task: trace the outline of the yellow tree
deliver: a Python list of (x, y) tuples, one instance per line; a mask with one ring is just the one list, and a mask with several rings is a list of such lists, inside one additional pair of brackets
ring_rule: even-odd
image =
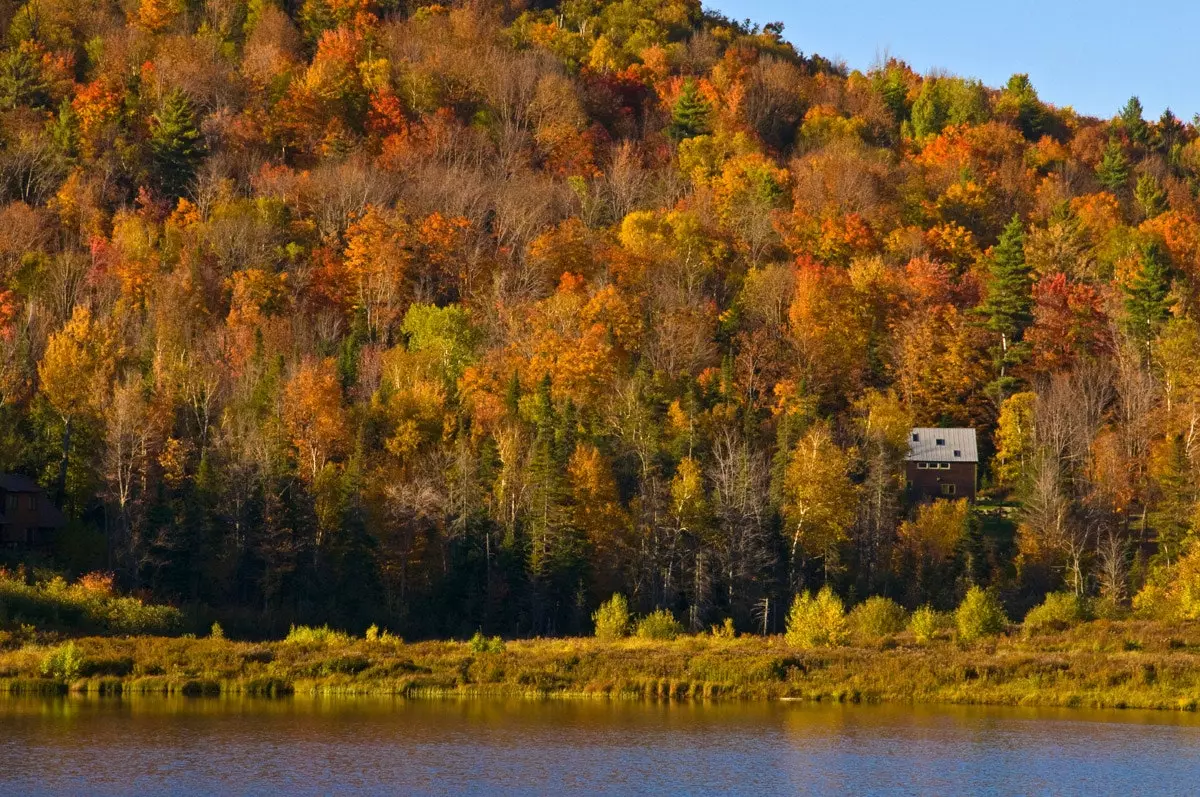
[(342, 395), (333, 359), (326, 359), (318, 362), (308, 361), (299, 367), (287, 384), (284, 393), (283, 419), (302, 464), (302, 474), (310, 484), (315, 482), (330, 459), (344, 452), (347, 439), (347, 423), (342, 404)]
[(839, 546), (847, 540), (847, 532), (855, 517), (857, 490), (849, 475), (851, 457), (833, 441), (828, 427), (816, 424), (796, 444), (784, 473), (783, 512), (787, 531), (790, 535), (791, 564), (795, 567), (797, 551), (803, 551), (807, 557), (822, 558), (826, 577), (832, 564), (836, 565)]
[(41, 394), (60, 417), (63, 425), (61, 458), (58, 485), (60, 491), (65, 490), (73, 426), (81, 419), (99, 415), (110, 389), (115, 365), (114, 345), (108, 328), (94, 319), (88, 307), (78, 306), (65, 326), (50, 337), (38, 369)]
[(1001, 406), (995, 438), (996, 450), (994, 470), (998, 483), (1009, 488), (1017, 486), (1026, 475), (1026, 469), (1033, 451), (1034, 442), (1033, 431), (1034, 409), (1037, 397), (1034, 392), (1021, 392), (1008, 397)]
[(356, 307), (364, 314), (368, 330), (373, 338), (384, 337), (399, 315), (403, 283), (412, 256), (406, 245), (407, 226), (398, 214), (386, 212), (372, 205), (347, 231), (348, 242), (345, 251), (346, 271), (354, 282)]

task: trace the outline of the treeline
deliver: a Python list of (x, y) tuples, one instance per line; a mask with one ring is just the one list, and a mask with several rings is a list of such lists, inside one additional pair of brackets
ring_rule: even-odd
[[(1200, 564), (1189, 549), (1196, 525), (1200, 392), (1199, 135), (1169, 112), (1148, 123), (1135, 97), (1110, 121), (1046, 105), (1022, 74), (998, 89), (943, 74), (922, 76), (895, 60), (863, 72), (795, 51), (777, 25), (736, 24), (687, 0), (419, 5), (396, 0), (35, 0), (0, 3), (0, 231), (0, 469), (36, 476), (71, 516), (51, 564), (79, 573), (107, 567), (127, 590), (240, 615), (258, 629), (307, 622), (425, 634), (587, 632), (594, 608), (618, 591), (641, 613), (665, 607), (695, 630), (732, 616), (737, 627), (779, 629), (794, 594), (828, 584), (853, 602), (874, 594), (949, 609), (974, 585), (997, 587), (1016, 617), (1055, 588), (1101, 598), (1103, 606), (1190, 615)], [(980, 431), (985, 484), (1011, 511), (905, 504), (902, 463), (910, 425), (968, 425)]]

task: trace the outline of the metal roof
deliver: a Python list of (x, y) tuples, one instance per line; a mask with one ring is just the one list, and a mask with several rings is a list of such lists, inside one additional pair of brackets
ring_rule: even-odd
[(978, 463), (978, 455), (975, 430), (971, 428), (912, 428), (909, 438), (909, 453), (906, 459), (910, 461), (937, 462), (957, 462)]
[(17, 474), (0, 473), (0, 489), (8, 492), (29, 493), (29, 492), (38, 493), (42, 492), (42, 488), (35, 482), (31, 479), (25, 476)]

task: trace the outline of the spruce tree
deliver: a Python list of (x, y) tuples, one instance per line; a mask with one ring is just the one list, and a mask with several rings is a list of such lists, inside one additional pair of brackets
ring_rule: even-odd
[(174, 90), (166, 96), (159, 110), (152, 118), (151, 133), (149, 145), (152, 159), (153, 175), (164, 194), (171, 197), (178, 197), (184, 192), (204, 154), (204, 150), (191, 102), (182, 91)]
[(668, 130), (671, 137), (677, 141), (708, 133), (710, 129), (709, 119), (711, 112), (710, 106), (701, 94), (695, 81), (689, 78), (685, 82), (681, 93), (672, 110), (672, 120)]
[(1101, 162), (1095, 170), (1100, 183), (1113, 192), (1118, 193), (1124, 189), (1129, 177), (1129, 162), (1119, 141), (1115, 138), (1110, 138), (1105, 150)]
[(979, 311), (986, 317), (986, 328), (999, 338), (992, 354), (997, 370), (997, 380), (992, 385), (1001, 400), (1009, 393), (1014, 381), (1008, 373), (1010, 367), (1024, 361), (1026, 349), (1022, 342), (1024, 331), (1033, 321), (1032, 275), (1024, 254), (1024, 228), (1019, 216), (1015, 215), (1004, 230), (990, 257), (987, 297)]
[(1139, 267), (1124, 287), (1125, 297), (1124, 303), (1126, 328), (1131, 336), (1149, 345), (1168, 316), (1170, 305), (1169, 296), (1171, 285), (1171, 276), (1166, 256), (1161, 245), (1153, 240), (1139, 246)]

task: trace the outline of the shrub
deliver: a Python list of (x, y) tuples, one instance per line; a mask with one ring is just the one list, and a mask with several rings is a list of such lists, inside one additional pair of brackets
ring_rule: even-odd
[(1089, 619), (1087, 602), (1073, 593), (1060, 592), (1047, 594), (1043, 603), (1032, 609), (1026, 614), (1022, 627), (1027, 635), (1047, 631), (1060, 631), (1074, 626)]
[(290, 644), (313, 644), (317, 645), (348, 644), (352, 641), (350, 636), (344, 632), (333, 630), (327, 625), (319, 627), (300, 626), (292, 625), (284, 642)]
[(731, 640), (736, 638), (736, 632), (733, 620), (732, 618), (725, 618), (722, 624), (715, 624), (711, 626), (711, 633), (714, 638), (724, 640)]
[(66, 680), (71, 680), (79, 676), (84, 664), (84, 659), (83, 655), (74, 642), (69, 642), (51, 651), (44, 659), (41, 666), (41, 672), (43, 676)]
[(216, 640), (223, 640), (225, 637), (222, 626), (218, 622), (214, 622), (210, 629), (210, 638)]
[(955, 613), (955, 620), (960, 641), (971, 642), (983, 637), (997, 635), (1004, 631), (1007, 621), (1002, 607), (994, 594), (974, 585), (969, 590)]
[(926, 644), (934, 639), (939, 632), (948, 626), (947, 617), (927, 605), (920, 607), (912, 613), (908, 626), (918, 644)]
[(595, 628), (595, 636), (600, 639), (605, 640), (619, 639), (628, 635), (631, 621), (627, 600), (622, 594), (614, 594), (611, 598), (600, 606), (592, 616)]
[(645, 616), (638, 621), (636, 629), (636, 636), (643, 639), (664, 640), (671, 640), (683, 633), (683, 627), (668, 609), (660, 609)]
[(789, 645), (804, 648), (838, 646), (845, 643), (848, 635), (846, 615), (843, 601), (826, 585), (814, 597), (807, 591), (795, 598), (788, 615), (785, 639)]
[(850, 626), (858, 636), (873, 639), (877, 639), (904, 631), (907, 620), (907, 615), (904, 609), (892, 599), (881, 596), (873, 596), (854, 608), (848, 617)]
[(503, 653), (506, 648), (505, 642), (498, 635), (490, 638), (484, 636), (481, 631), (477, 631), (468, 643), (473, 653)]

